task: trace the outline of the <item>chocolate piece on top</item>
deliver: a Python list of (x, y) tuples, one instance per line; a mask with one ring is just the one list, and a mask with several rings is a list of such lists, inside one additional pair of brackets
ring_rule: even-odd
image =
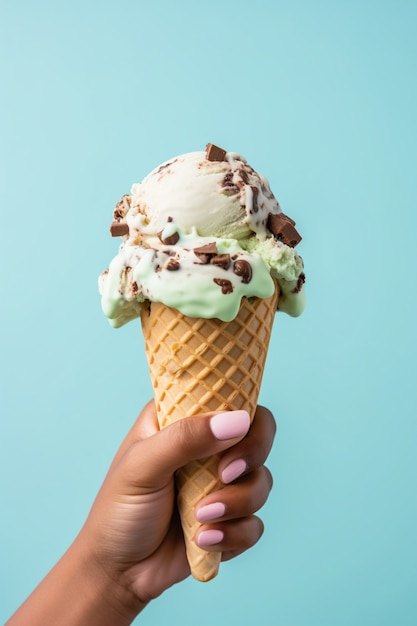
[(301, 241), (302, 237), (295, 228), (295, 222), (283, 213), (276, 214), (270, 213), (268, 217), (267, 224), (268, 229), (271, 231), (276, 239), (291, 247), (294, 247)]
[(236, 275), (241, 277), (242, 283), (247, 284), (251, 281), (252, 275), (252, 268), (249, 262), (243, 259), (237, 259), (234, 264), (233, 270)]
[(213, 282), (221, 287), (221, 289), (222, 293), (226, 295), (232, 293), (233, 291), (233, 286), (230, 280), (218, 278), (213, 278)]
[(223, 149), (213, 144), (209, 143), (206, 146), (206, 156), (207, 160), (212, 161), (224, 161), (226, 156), (226, 150)]
[(195, 254), (200, 260), (204, 264), (208, 264), (213, 256), (218, 254), (216, 243), (212, 242), (203, 246), (195, 248), (193, 250)]
[(127, 223), (123, 222), (113, 221), (110, 227), (110, 232), (112, 236), (112, 237), (123, 236), (129, 234), (129, 227)]
[(178, 242), (179, 238), (179, 236), (178, 232), (175, 232), (171, 235), (167, 237), (163, 238), (162, 237), (163, 230), (158, 235), (159, 238), (162, 243), (166, 245), (174, 245)]

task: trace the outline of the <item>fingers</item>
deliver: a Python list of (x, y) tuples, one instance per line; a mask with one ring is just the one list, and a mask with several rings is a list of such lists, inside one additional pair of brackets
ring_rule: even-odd
[(243, 440), (225, 453), (222, 458), (219, 464), (219, 476), (224, 484), (229, 484), (244, 474), (264, 464), (268, 456), (271, 449), (276, 431), (276, 424), (272, 414), (269, 410), (263, 407), (258, 407), (252, 425), (248, 434)]
[[(269, 453), (275, 433), (275, 421), (269, 410), (263, 407), (257, 407), (255, 418), (248, 437), (249, 441), (225, 454), (219, 466), (220, 475), (226, 483), (231, 482), (238, 476), (252, 468), (263, 464)], [(114, 459), (112, 466), (116, 465), (130, 447), (141, 440), (146, 439), (160, 431), (154, 402), (152, 399), (143, 409), (120, 447)], [(226, 419), (235, 412), (226, 412)], [(196, 425), (194, 416), (192, 426)], [(210, 416), (205, 416), (206, 421)], [(192, 425), (188, 422), (187, 426)]]
[(196, 543), (202, 548), (208, 551), (222, 552), (222, 560), (228, 560), (255, 545), (262, 535), (264, 530), (264, 526), (262, 520), (255, 516), (250, 516), (211, 527), (201, 527), (196, 536)]
[[(133, 439), (143, 427), (141, 420), (133, 428), (122, 448), (127, 447), (125, 455), (122, 461), (126, 469), (125, 476), (129, 476), (129, 482), (137, 488), (139, 492), (160, 489), (171, 479), (175, 470), (192, 460), (217, 454), (238, 443), (248, 432), (250, 425), (250, 419), (247, 412), (241, 410), (211, 415), (201, 415), (181, 420), (147, 437), (130, 444), (130, 438)], [(146, 415), (144, 421), (153, 419), (152, 415)]]
[(234, 485), (229, 485), (205, 498), (196, 509), (196, 518), (203, 524), (196, 533), (195, 542), (201, 547), (209, 551), (222, 551), (224, 561), (239, 554), (254, 545), (259, 539), (263, 533), (263, 524), (261, 520), (252, 514), (261, 508), (265, 503), (272, 487), (272, 478), (268, 468), (260, 467), (240, 479)]
[(263, 465), (271, 448), (276, 428), (273, 416), (267, 409), (259, 406), (249, 431), (249, 415), (244, 411), (230, 411), (213, 415), (201, 415), (179, 421), (159, 431), (154, 403), (150, 401), (142, 412), (117, 453), (112, 467), (116, 472), (120, 462), (126, 471), (117, 472), (125, 484), (129, 482), (129, 493), (143, 493), (162, 488), (171, 481), (174, 471), (191, 460), (223, 452), (219, 467), (219, 474), (226, 486), (219, 492), (211, 493), (196, 506), (196, 517), (201, 523), (224, 522), (239, 518), (250, 516), (262, 507), (268, 496), (272, 486), (271, 474)]
[(265, 504), (271, 490), (273, 482), (271, 472), (263, 465), (270, 451), (276, 431), (275, 421), (269, 410), (258, 406), (253, 424), (247, 436), (224, 453), (219, 465), (219, 474), (225, 484), (223, 488), (207, 496), (197, 504), (195, 514), (197, 519), (202, 525), (196, 534), (195, 540), (198, 545), (209, 551), (221, 551), (223, 560), (228, 560), (254, 545), (263, 534), (263, 525), (261, 520), (253, 514)]
[(265, 503), (272, 488), (272, 477), (270, 471), (263, 466), (253, 471), (242, 478), (234, 484), (226, 486), (219, 491), (214, 492), (199, 502), (196, 508), (195, 514), (197, 521), (203, 523), (221, 522), (251, 515), (260, 509)]

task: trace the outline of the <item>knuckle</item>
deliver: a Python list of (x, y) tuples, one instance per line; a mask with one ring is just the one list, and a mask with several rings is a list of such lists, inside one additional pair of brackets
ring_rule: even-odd
[(242, 544), (247, 546), (251, 546), (255, 544), (261, 537), (264, 531), (264, 525), (262, 521), (259, 517), (253, 515), (247, 519), (247, 522), (244, 526), (244, 531)]

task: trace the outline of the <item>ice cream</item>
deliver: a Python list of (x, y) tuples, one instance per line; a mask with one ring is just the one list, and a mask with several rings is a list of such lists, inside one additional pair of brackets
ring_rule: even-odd
[[(303, 262), (294, 249), (301, 239), (292, 219), (283, 214), (265, 178), (255, 171), (242, 156), (208, 144), (205, 152), (193, 152), (176, 157), (156, 168), (139, 184), (135, 184), (116, 206), (111, 231), (112, 235), (123, 237), (119, 252), (99, 278), (103, 310), (115, 328), (140, 316), (160, 429), (175, 421), (202, 413), (244, 408), (254, 418), (272, 328), (277, 308), (296, 317), (304, 309), (304, 281)], [(197, 580), (206, 581), (217, 575), (221, 552), (209, 552), (195, 545), (195, 534), (199, 526), (194, 513), (195, 505), (205, 495), (223, 486), (218, 476), (219, 456), (190, 462), (176, 472), (178, 506), (191, 573)]]
[(156, 168), (139, 184), (134, 184), (130, 194), (125, 194), (115, 208), (111, 234), (124, 237), (118, 253), (100, 279), (103, 311), (115, 328), (139, 316), (145, 301), (157, 301), (177, 309), (188, 316), (232, 320), (236, 315), (243, 297), (270, 297), (274, 290), (274, 277), (280, 286), (279, 310), (298, 316), (305, 306), (303, 261), (294, 248), (301, 239), (292, 220), (283, 214), (265, 178), (251, 167), (244, 157), (209, 144), (205, 152), (192, 152), (175, 157)]

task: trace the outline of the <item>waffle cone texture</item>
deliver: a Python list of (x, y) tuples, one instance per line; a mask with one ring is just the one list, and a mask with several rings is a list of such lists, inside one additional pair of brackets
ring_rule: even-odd
[[(253, 420), (257, 404), (279, 294), (277, 285), (274, 295), (269, 299), (243, 298), (237, 317), (229, 323), (215, 319), (190, 318), (160, 303), (151, 302), (149, 308), (142, 312), (141, 320), (159, 424), (162, 428), (178, 420), (202, 413), (243, 409), (248, 411)], [(194, 509), (199, 499), (223, 486), (218, 477), (218, 465), (220, 456), (215, 456), (191, 462), (177, 471), (176, 476), (179, 509), (186, 547), (187, 557), (193, 577), (201, 581), (207, 581), (215, 577), (218, 572), (221, 556), (221, 552), (210, 552), (198, 547), (193, 538), (200, 525), (195, 518)]]

